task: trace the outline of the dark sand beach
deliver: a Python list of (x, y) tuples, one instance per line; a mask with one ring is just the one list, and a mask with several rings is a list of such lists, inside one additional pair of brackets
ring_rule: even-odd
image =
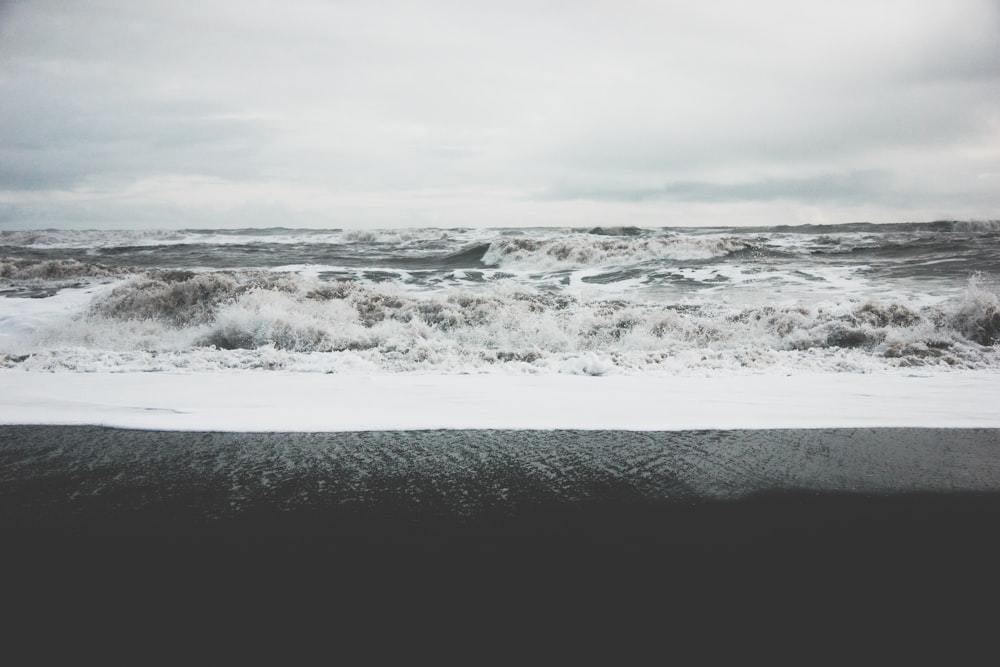
[(667, 432), (536, 431), (448, 431), (335, 433), (194, 433), (117, 430), (97, 427), (9, 426), (0, 428), (0, 526), (8, 588), (21, 593), (21, 603), (80, 614), (95, 600), (119, 600), (118, 608), (200, 615), (267, 608), (269, 615), (317, 604), (321, 609), (418, 618), (444, 599), (453, 613), (474, 609), (544, 618), (550, 612), (645, 616), (645, 604), (661, 611), (750, 605), (789, 596), (802, 608), (849, 609), (852, 616), (922, 608), (935, 614), (993, 599), (1000, 560), (1000, 439), (996, 430), (881, 429)]
[[(557, 538), (614, 544), (632, 538), (667, 544), (755, 544), (777, 539), (806, 542), (840, 538), (856, 529), (822, 520), (845, 512), (860, 531), (880, 521), (880, 513), (910, 502), (943, 511), (953, 504), (986, 507), (1000, 488), (1000, 433), (987, 429), (850, 429), (647, 432), (591, 431), (439, 431), (323, 433), (201, 433), (128, 430), (95, 427), (11, 426), (1, 428), (0, 471), (4, 529), (27, 535), (74, 538), (132, 537), (304, 541), (342, 551), (385, 543), (433, 545), (441, 539), (484, 541), (498, 546), (523, 540)], [(878, 528), (884, 531), (913, 531), (936, 514), (902, 513)], [(745, 512), (757, 526), (726, 525), (727, 515)], [(688, 514), (700, 515), (697, 521), (672, 523)], [(971, 530), (966, 539), (987, 538)]]

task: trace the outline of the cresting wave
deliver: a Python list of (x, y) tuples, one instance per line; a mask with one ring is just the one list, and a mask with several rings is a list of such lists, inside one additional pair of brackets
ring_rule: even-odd
[(482, 260), (485, 265), (506, 268), (529, 268), (535, 270), (545, 270), (640, 263), (657, 260), (704, 260), (733, 254), (739, 252), (764, 252), (766, 247), (763, 243), (728, 236), (714, 237), (667, 237), (639, 238), (610, 236), (604, 237), (581, 236), (567, 239), (536, 239), (525, 237), (498, 240), (491, 243)]
[(73, 284), (81, 279), (115, 277), (131, 271), (111, 268), (95, 264), (81, 262), (77, 260), (51, 260), (37, 261), (25, 259), (0, 259), (0, 280), (22, 283), (44, 283), (50, 286)]
[(961, 294), (922, 306), (890, 299), (851, 299), (777, 305), (737, 306), (723, 302), (659, 303), (624, 297), (592, 297), (504, 282), (429, 292), (412, 290), (394, 283), (330, 281), (284, 272), (159, 270), (140, 273), (99, 291), (82, 311), (23, 336), (0, 360), (0, 365), (35, 370), (173, 370), (227, 368), (278, 368), (332, 372), (489, 372), (652, 373), (757, 372), (784, 368), (856, 372), (913, 367), (1000, 369), (1000, 289), (985, 276), (973, 277)]

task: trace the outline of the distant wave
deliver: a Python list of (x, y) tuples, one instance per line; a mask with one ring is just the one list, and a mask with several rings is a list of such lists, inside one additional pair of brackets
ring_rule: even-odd
[(440, 255), (414, 256), (391, 256), (380, 258), (379, 263), (385, 266), (415, 269), (438, 269), (436, 270), (482, 268), (486, 266), (484, 258), (491, 246), (487, 244), (481, 244), (466, 249)]
[(40, 281), (60, 283), (87, 278), (107, 278), (122, 275), (131, 271), (113, 268), (94, 263), (87, 263), (72, 259), (64, 260), (0, 259), (0, 279), (10, 281), (25, 282)]
[(577, 237), (546, 239), (525, 237), (500, 239), (493, 242), (483, 257), (484, 264), (506, 268), (526, 268), (546, 270), (635, 263), (653, 260), (703, 260), (726, 256), (738, 252), (765, 250), (764, 245), (754, 240), (729, 236), (715, 237), (693, 236), (667, 236), (649, 237), (582, 235)]

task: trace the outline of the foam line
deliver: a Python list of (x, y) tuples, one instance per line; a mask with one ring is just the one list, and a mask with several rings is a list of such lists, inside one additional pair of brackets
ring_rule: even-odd
[(0, 371), (0, 424), (102, 425), (142, 429), (240, 431), (355, 431), (445, 429), (598, 429), (666, 431), (672, 430), (862, 427), (1000, 428), (1000, 378), (989, 372), (961, 372), (924, 376), (891, 375), (817, 374), (716, 377), (628, 377), (472, 375), (338, 375), (273, 372), (194, 373), (32, 373)]

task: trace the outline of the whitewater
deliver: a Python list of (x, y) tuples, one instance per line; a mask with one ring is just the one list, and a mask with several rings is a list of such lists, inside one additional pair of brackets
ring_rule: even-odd
[(945, 222), (751, 228), (688, 228), (313, 230), (286, 229), (97, 231), (0, 231), (0, 423), (95, 424), (181, 430), (368, 430), (450, 428), (569, 428), (647, 430), (861, 426), (1000, 427), (1000, 222)]

